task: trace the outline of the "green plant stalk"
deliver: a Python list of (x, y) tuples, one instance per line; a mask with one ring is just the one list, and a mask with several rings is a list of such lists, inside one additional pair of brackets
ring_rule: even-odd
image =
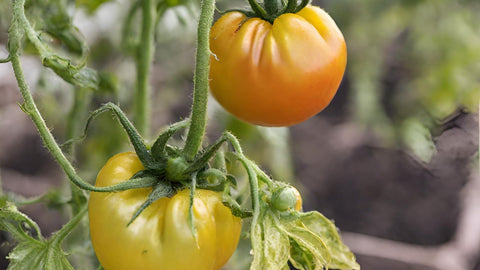
[(0, 63), (6, 63), (10, 61), (10, 56), (6, 56), (8, 57), (3, 59), (1, 57), (0, 59)]
[[(14, 20), (21, 24), (21, 26), (24, 30), (30, 42), (32, 42), (35, 47), (42, 58), (44, 58), (51, 55), (49, 48), (44, 45), (39, 39), (37, 34), (30, 24), (25, 14), (24, 8), (25, 0), (18, 0), (13, 2), (13, 12)], [(13, 56), (9, 55), (10, 61)], [(16, 29), (17, 32), (20, 29)], [(16, 48), (17, 50), (20, 48)]]
[[(45, 146), (53, 156), (57, 162), (62, 168), (72, 182), (77, 186), (82, 189), (99, 192), (111, 192), (128, 189), (126, 188), (117, 188), (124, 183), (128, 184), (126, 181), (114, 186), (104, 187), (96, 187), (85, 181), (79, 176), (56, 142), (40, 113), (33, 99), (25, 80), (19, 57), (16, 53), (11, 56), (11, 61), (16, 79), (22, 96), (25, 102), (21, 106), (22, 110), (31, 118), (38, 131)], [(129, 186), (129, 188), (138, 188), (138, 184), (134, 182), (134, 187)], [(138, 181), (147, 184), (145, 181)], [(144, 188), (148, 186), (140, 186)]]
[[(72, 181), (83, 182), (83, 181), (76, 173), (74, 168), (65, 156), (55, 140), (40, 113), (29, 90), (29, 88), (25, 80), (18, 53), (18, 48), (15, 48), (15, 53), (9, 55), (17, 82), (24, 102), (21, 107), (27, 115), (29, 115), (37, 129), (45, 145)], [(35, 35), (35, 33), (29, 25), (28, 21), (25, 16), (23, 8), (25, 0), (19, 0), (14, 2), (14, 18), (13, 20), (16, 27), (10, 30), (15, 32), (15, 35), (9, 35), (10, 37), (14, 37), (13, 44), (20, 44), (21, 35), (18, 34), (21, 26), (17, 23), (22, 23), (27, 35)], [(39, 43), (38, 47), (42, 48), (43, 44)], [(32, 40), (35, 42), (36, 38)]]
[(63, 241), (72, 231), (79, 223), (82, 219), (85, 214), (86, 214), (87, 210), (88, 209), (86, 205), (80, 209), (78, 213), (76, 213), (74, 217), (58, 231), (54, 234), (53, 238), (51, 239), (50, 240), (52, 244), (59, 244), (63, 242)]
[(25, 16), (24, 9), (25, 0), (18, 0), (13, 2), (13, 13), (12, 24), (9, 30), (9, 56), (8, 58), (12, 64), (14, 74), (24, 102), (21, 106), (22, 110), (29, 116), (36, 127), (45, 146), (49, 151), (73, 183), (80, 188), (92, 191), (104, 191), (103, 188), (97, 188), (86, 182), (77, 174), (74, 168), (64, 154), (51, 133), (40, 113), (35, 103), (27, 85), (19, 57), (22, 39), (24, 34), (23, 29), (25, 33), (34, 44), (38, 41), (36, 48), (40, 51), (44, 49), (43, 45), (38, 39), (35, 32)]
[(151, 92), (149, 84), (150, 72), (154, 54), (154, 36), (156, 16), (156, 10), (155, 1), (151, 0), (144, 0), (142, 7), (143, 12), (142, 15), (142, 20), (141, 41), (137, 49), (137, 85), (135, 101), (135, 121), (137, 128), (142, 135), (148, 137), (149, 133), (151, 108), (151, 101), (150, 103)]
[(73, 218), (58, 231), (55, 234), (53, 239), (51, 239), (52, 243), (61, 243), (80, 222), (87, 211), (88, 208), (85, 204), (80, 210)]
[[(125, 188), (121, 189), (117, 186), (101, 187), (96, 187), (85, 181), (78, 175), (72, 165), (56, 142), (50, 130), (47, 126), (38, 109), (29, 90), (28, 86), (26, 83), (21, 65), (18, 55), (15, 54), (11, 56), (11, 61), (16, 79), (22, 96), (25, 102), (21, 106), (22, 110), (31, 118), (38, 131), (45, 146), (68, 176), (71, 182), (82, 189), (98, 192), (112, 192), (127, 189)], [(137, 187), (129, 187), (130, 188), (139, 188)], [(146, 187), (145, 185), (140, 187)]]
[(207, 114), (208, 91), (209, 83), (209, 61), (210, 57), (209, 38), (210, 29), (213, 22), (213, 17), (215, 9), (215, 0), (203, 0), (201, 3), (201, 11), (198, 26), (197, 35), (197, 41), (196, 62), (194, 74), (194, 84), (193, 103), (191, 113), (191, 123), (183, 152), (187, 160), (191, 161), (194, 159), (203, 141), (205, 131)]
[(250, 6), (256, 15), (263, 19), (271, 22), (272, 24), (273, 22), (273, 20), (265, 10), (259, 3), (254, 0), (248, 0), (248, 2)]
[[(135, 15), (137, 11), (141, 6), (142, 2), (138, 0), (136, 0), (131, 6), (126, 16), (125, 21), (122, 27), (122, 39), (121, 46), (130, 54), (133, 50), (136, 54), (136, 49), (138, 45), (139, 44), (132, 44), (131, 36), (134, 35), (132, 27), (133, 27), (134, 23), (133, 23)], [(137, 55), (134, 56), (137, 57)]]
[(32, 120), (37, 129), (44, 144), (71, 180), (79, 187), (90, 190), (91, 189), (91, 185), (85, 182), (79, 177), (71, 163), (68, 160), (56, 142), (50, 130), (47, 126), (38, 109), (29, 90), (28, 86), (25, 80), (19, 57), (17, 54), (11, 55), (11, 61), (16, 79), (22, 96), (25, 102), (21, 106), (22, 109)]
[[(236, 154), (239, 160), (243, 165), (247, 172), (248, 177), (250, 186), (252, 208), (253, 212), (250, 231), (251, 235), (253, 235), (254, 230), (258, 223), (260, 212), (259, 186), (257, 174), (253, 165), (256, 164), (247, 158), (246, 158), (243, 152), (240, 144), (237, 138), (232, 134), (228, 132), (224, 132), (224, 136), (229, 140), (236, 152)], [(253, 236), (251, 242), (252, 247), (256, 246), (253, 241)]]
[(300, 4), (301, 5), (298, 5), (295, 9), (294, 13), (296, 13), (303, 9), (305, 7), (309, 4), (311, 0), (302, 0)]

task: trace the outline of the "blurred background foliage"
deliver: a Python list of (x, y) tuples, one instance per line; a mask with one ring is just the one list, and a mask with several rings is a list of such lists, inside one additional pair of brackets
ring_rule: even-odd
[[(479, 1), (455, 0), (378, 0), (348, 1), (344, 0), (328, 1), (313, 2), (326, 9), (336, 21), (344, 33), (348, 47), (348, 67), (341, 90), (342, 110), (335, 109), (339, 116), (360, 124), (378, 136), (380, 145), (395, 147), (406, 147), (422, 161), (428, 162), (435, 152), (434, 137), (440, 132), (439, 127), (460, 111), (472, 112), (476, 110), (480, 94), (480, 31), (478, 15), (480, 8)], [(112, 99), (130, 109), (134, 84), (134, 67), (131, 43), (139, 42), (140, 12), (134, 8), (140, 1), (72, 0), (27, 1), (28, 15), (35, 27), (58, 48), (77, 56), (77, 61), (88, 52), (88, 65), (114, 74), (120, 86), (117, 92), (112, 94), (95, 92), (90, 98), (97, 104)], [(184, 0), (181, 5), (168, 10), (158, 21), (155, 66), (152, 76), (154, 87), (154, 129), (188, 115), (188, 104), (190, 96), (198, 2)], [(9, 21), (9, 0), (0, 0), (0, 26), (2, 30), (1, 41), (5, 42)], [(72, 103), (74, 90), (69, 90), (68, 94), (59, 93), (71, 87), (60, 83), (56, 88), (49, 83), (38, 86), (49, 92), (59, 90), (57, 96), (65, 96), (61, 104)], [(241, 134), (249, 134), (253, 141), (259, 141), (251, 135), (251, 130), (261, 133), (262, 128), (250, 127), (240, 122), (237, 128), (231, 120), (220, 122)], [(246, 2), (219, 0), (217, 6), (220, 11), (246, 6)], [(124, 18), (131, 13), (129, 26), (123, 25)], [(49, 36), (59, 30), (64, 29), (64, 35)], [(49, 76), (51, 72), (42, 71), (42, 75)], [(54, 108), (54, 104), (47, 104), (46, 108)], [(47, 115), (52, 119), (60, 114)], [(214, 105), (215, 112), (222, 110)], [(47, 98), (41, 102), (49, 102)]]
[[(476, 0), (322, 0), (313, 3), (324, 8), (335, 20), (344, 34), (348, 48), (348, 64), (343, 83), (331, 106), (317, 116), (333, 123), (352, 123), (375, 138), (375, 143), (382, 147), (406, 150), (421, 162), (428, 163), (436, 154), (435, 138), (444, 130), (444, 125), (459, 114), (477, 111), (480, 97), (480, 2)], [(42, 38), (58, 51), (76, 63), (86, 62), (88, 66), (108, 74), (115, 91), (111, 87), (94, 91), (71, 86), (60, 79), (50, 70), (42, 68), (40, 62), (30, 61), (27, 70), (37, 70), (26, 74), (34, 82), (32, 88), (47, 122), (60, 142), (80, 135), (89, 112), (108, 101), (118, 102), (127, 113), (132, 112), (135, 81), (135, 52), (132, 47), (139, 39), (141, 14), (134, 8), (140, 1), (115, 0), (29, 0), (27, 6), (29, 19)], [(184, 0), (177, 2), (168, 0), (175, 6), (167, 10), (159, 20), (156, 32), (156, 55), (151, 75), (153, 112), (152, 129), (156, 132), (164, 126), (188, 116), (191, 103), (196, 31), (199, 2)], [(233, 131), (241, 140), (248, 155), (268, 169), (275, 178), (291, 182), (296, 178), (291, 153), (289, 129), (255, 127), (235, 119), (210, 99), (209, 139), (215, 139), (224, 128)], [(106, 158), (124, 150), (131, 150), (123, 131), (108, 114), (97, 118), (84, 141), (71, 149), (71, 156), (83, 177), (92, 182)], [(11, 0), (0, 0), (0, 58), (6, 55), (7, 32), (11, 17)], [(220, 11), (247, 6), (246, 1), (219, 0), (217, 6)], [(25, 56), (36, 54), (27, 44)], [(0, 87), (0, 91), (16, 91), (11, 89)], [(320, 133), (325, 132), (319, 129), (311, 132)], [(128, 15), (130, 24), (124, 23)]]
[(480, 33), (478, 13), (480, 9), (480, 3), (476, 1), (441, 0), (437, 1), (389, 1), (373, 0), (352, 2), (353, 1), (338, 1), (325, 1), (325, 6), (343, 30), (349, 47), (349, 65), (347, 77), (350, 87), (350, 110), (354, 119), (374, 130), (388, 143), (402, 143), (424, 161), (429, 161), (434, 151), (430, 130), (435, 135), (439, 131), (435, 129), (460, 110), (471, 112), (477, 110), (480, 93)]

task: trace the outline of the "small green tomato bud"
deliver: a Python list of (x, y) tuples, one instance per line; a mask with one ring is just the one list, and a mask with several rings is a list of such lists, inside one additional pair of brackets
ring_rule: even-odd
[(302, 200), (299, 191), (293, 187), (289, 186), (287, 187), (283, 187), (279, 189), (274, 192), (271, 198), (271, 205), (276, 209), (280, 211), (286, 211), (292, 209), (294, 209), (298, 211), (301, 210)]
[(171, 158), (167, 161), (166, 172), (166, 176), (169, 181), (173, 181), (176, 182), (185, 180), (188, 176), (185, 174), (186, 168), (187, 170), (188, 165), (184, 158), (182, 157), (174, 157), (176, 158)]

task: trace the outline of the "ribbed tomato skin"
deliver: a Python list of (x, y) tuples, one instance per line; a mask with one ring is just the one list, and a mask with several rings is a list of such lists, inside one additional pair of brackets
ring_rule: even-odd
[(221, 17), (213, 26), (210, 33), (210, 47), (212, 54), (210, 61), (210, 89), (216, 100), (228, 111), (240, 119), (253, 124), (265, 126), (290, 126), (304, 121), (324, 109), (333, 98), (341, 82), (346, 67), (347, 51), (344, 37), (333, 20), (324, 10), (314, 6), (307, 6), (296, 14), (290, 13), (284, 14), (275, 19), (273, 24), (259, 18), (248, 18), (240, 12), (230, 12)]

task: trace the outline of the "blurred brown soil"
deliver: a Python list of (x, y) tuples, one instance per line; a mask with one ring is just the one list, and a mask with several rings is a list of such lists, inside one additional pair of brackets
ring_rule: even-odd
[[(437, 152), (429, 164), (423, 164), (405, 151), (380, 147), (373, 136), (350, 123), (333, 123), (319, 116), (292, 128), (292, 143), (297, 178), (304, 187), (306, 210), (316, 209), (335, 221), (336, 225), (343, 231), (356, 232), (402, 242), (423, 245), (437, 245), (449, 242), (455, 231), (460, 211), (460, 192), (470, 176), (478, 143), (478, 117), (473, 114), (461, 114), (449, 123), (435, 140)], [(419, 266), (406, 266), (395, 262), (362, 256), (358, 259), (364, 269), (426, 269)]]

